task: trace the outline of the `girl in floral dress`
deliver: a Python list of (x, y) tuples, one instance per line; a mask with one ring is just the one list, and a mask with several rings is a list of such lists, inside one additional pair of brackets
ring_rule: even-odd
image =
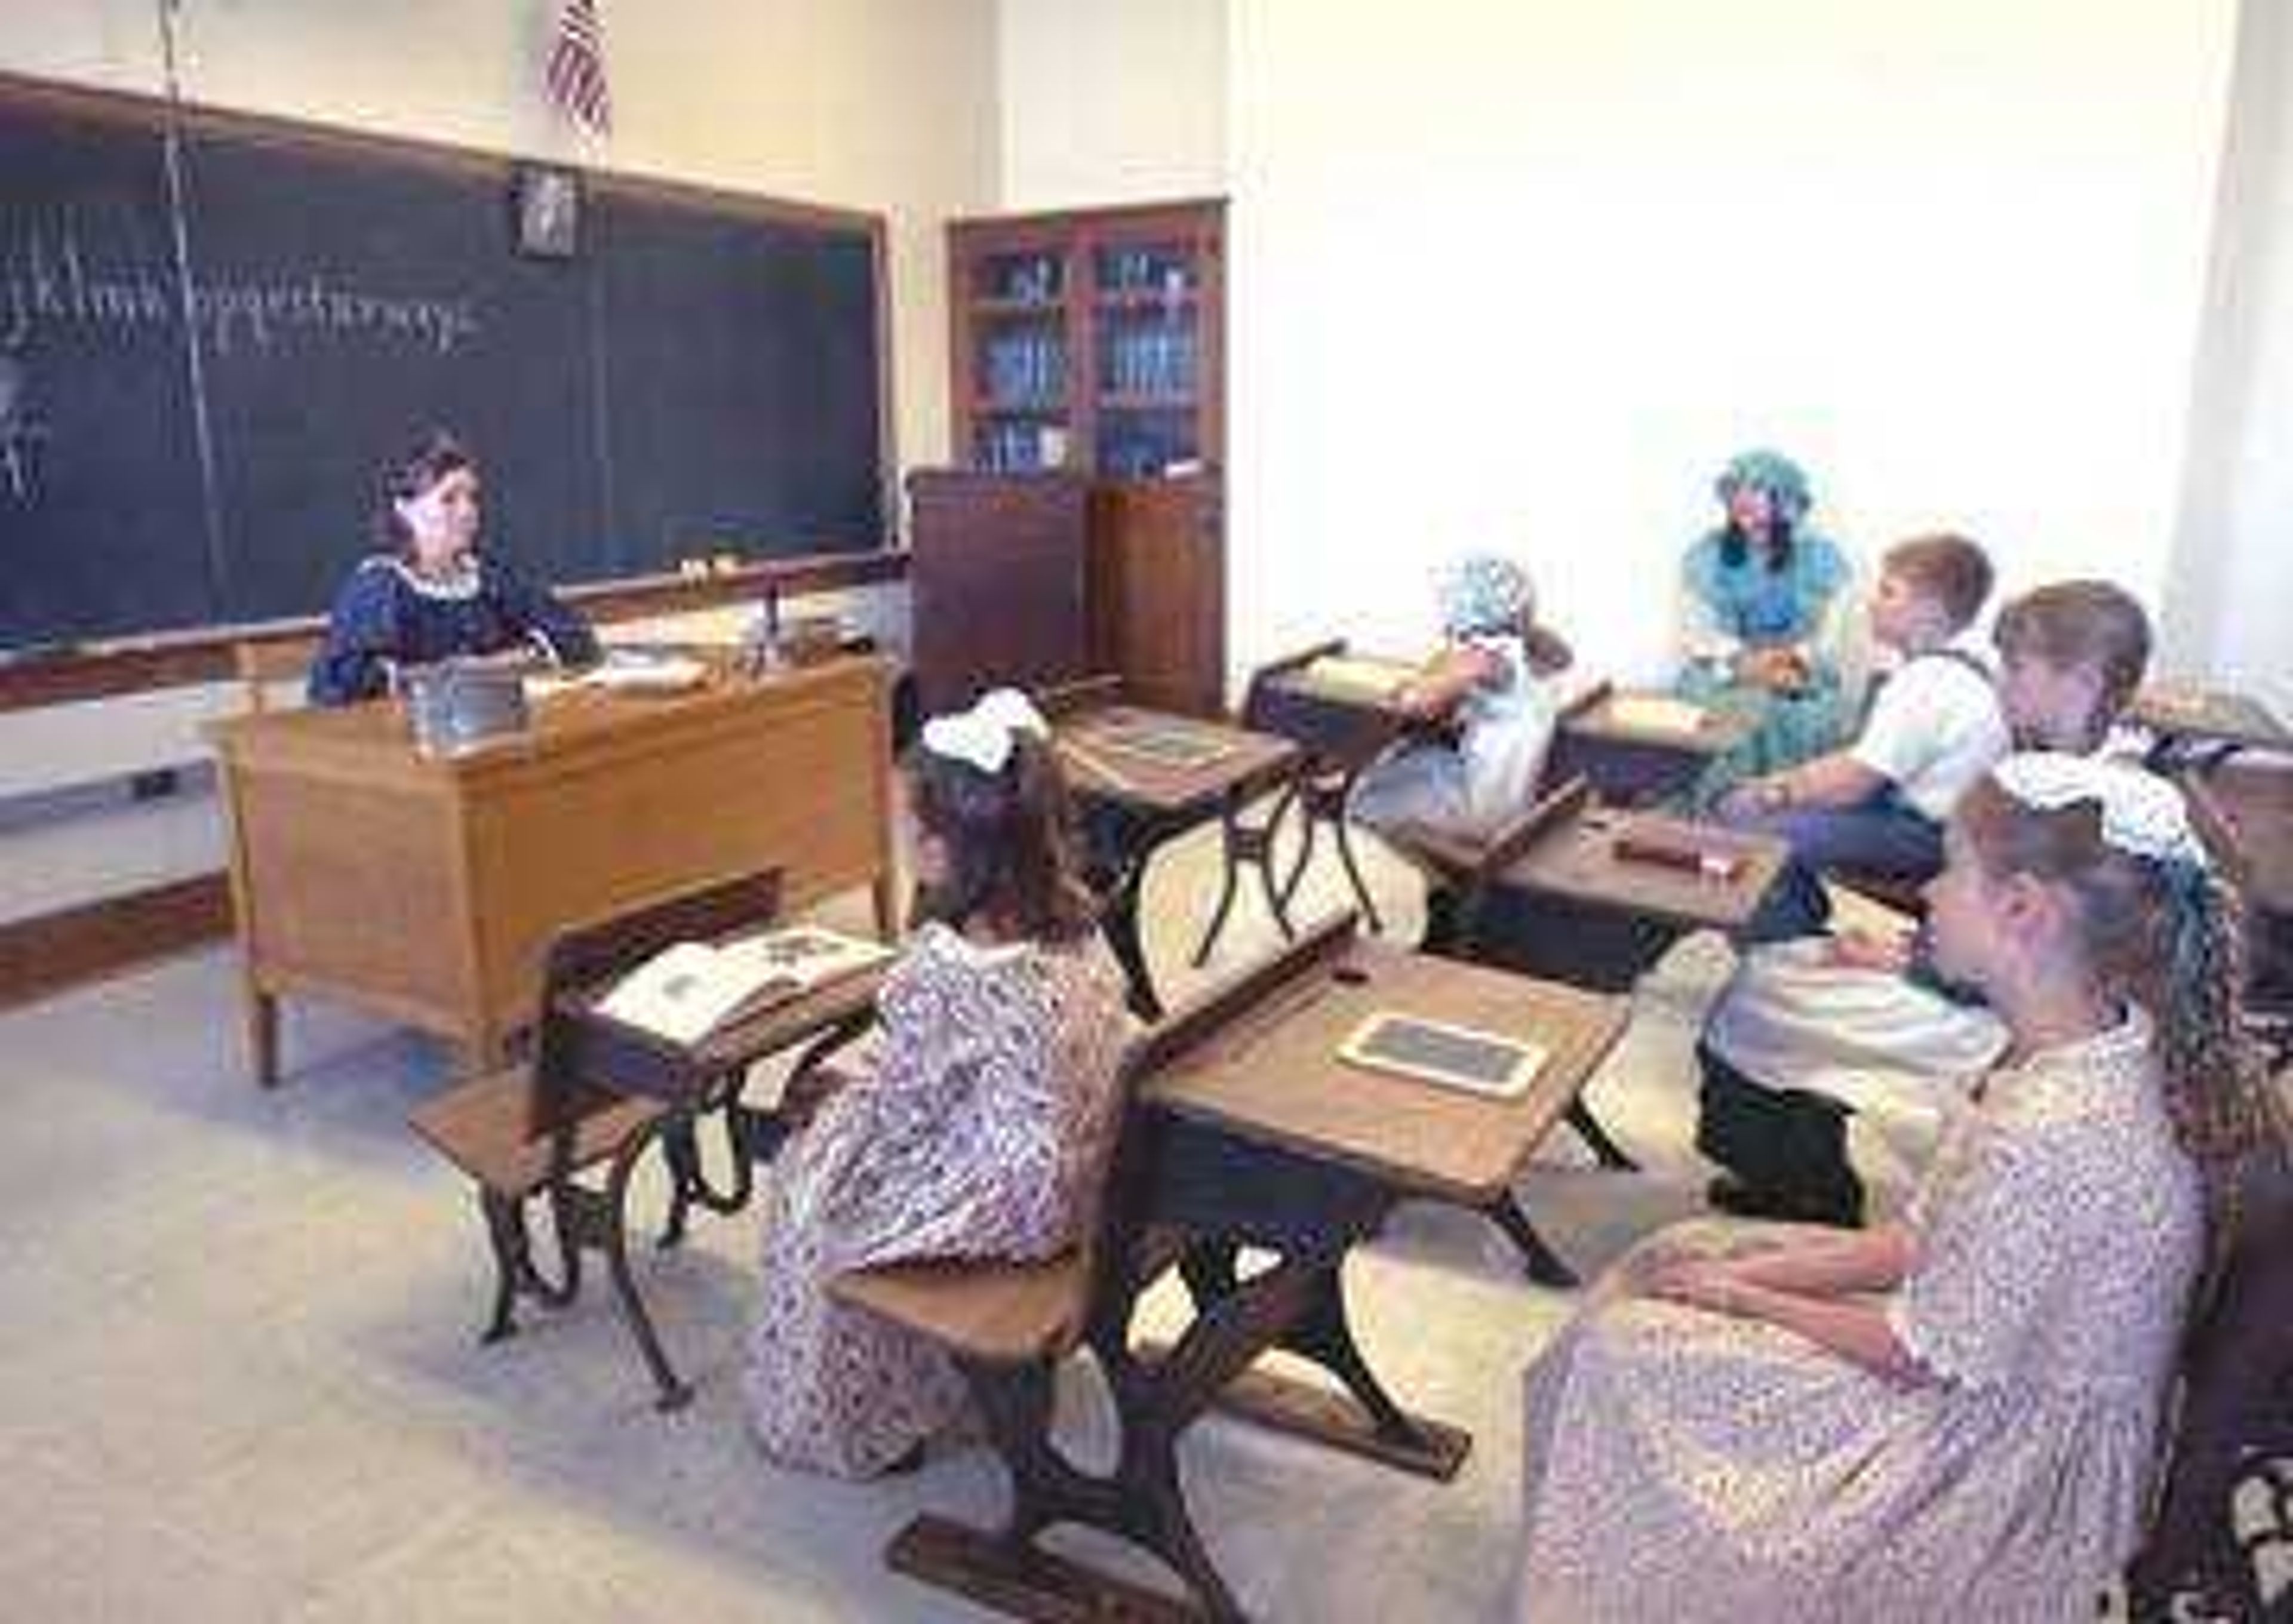
[(928, 1258), (1048, 1258), (1075, 1242), (1091, 1210), (1117, 1124), (1119, 1059), (1126, 1030), (1122, 980), (1096, 942), (1090, 899), (1073, 877), (1065, 794), (1042, 720), (1021, 695), (999, 690), (968, 712), (928, 722), (911, 772), (916, 861), (928, 915), (879, 996), (880, 1042), (869, 1071), (834, 1091), (783, 1152), (764, 1184), (763, 1304), (750, 1337), (743, 1382), (753, 1434), (779, 1463), (851, 1476), (868, 1476), (903, 1462), (966, 1410), (965, 1386), (937, 1346), (828, 1297), (836, 1275), (875, 1264)]
[(1954, 1111), (1928, 1176), (1902, 1222), (1855, 1235), (1786, 1224), (1705, 1221), (1662, 1233), (1625, 1257), (1529, 1373), (1526, 1440), (1526, 1531), (1515, 1604), (1520, 1620), (2090, 1620), (2102, 1586), (2135, 1546), (2186, 1305), (2230, 1172), (2247, 1150), (2283, 1139), (2283, 1126), (2239, 1038), (2240, 953), (2236, 898), (2208, 869), (2175, 788), (2141, 770), (2080, 756), (2010, 756), (1965, 796), (1947, 833), (1947, 868), (1929, 889), (1937, 968), (1981, 990), (2007, 1025), (2011, 1046), (1968, 1104)]

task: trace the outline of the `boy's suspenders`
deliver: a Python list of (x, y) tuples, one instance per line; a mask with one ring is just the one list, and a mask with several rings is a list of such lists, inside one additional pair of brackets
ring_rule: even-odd
[(1987, 687), (1995, 687), (1996, 678), (1991, 669), (1971, 651), (1957, 647), (1946, 646), (1924, 651), (1905, 663), (1906, 667), (1920, 659), (1939, 658), (1959, 664), (1977, 675)]
[(1986, 687), (1995, 689), (1997, 679), (1992, 671), (1977, 657), (1965, 649), (1947, 646), (1923, 651), (1913, 656), (1892, 672), (1881, 672), (1868, 685), (1860, 715), (1867, 721), (1882, 689), (1912, 666), (1925, 659), (1941, 659), (1964, 667), (1980, 678)]

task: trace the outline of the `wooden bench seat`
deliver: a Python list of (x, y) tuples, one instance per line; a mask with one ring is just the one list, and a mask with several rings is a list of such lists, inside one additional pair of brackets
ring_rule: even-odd
[[(495, 1297), (482, 1341), (497, 1342), (515, 1331), (515, 1305), (520, 1296), (558, 1309), (579, 1296), (583, 1250), (603, 1254), (620, 1307), (655, 1382), (660, 1409), (680, 1408), (691, 1394), (668, 1361), (632, 1277), (627, 1256), (626, 1198), (633, 1168), (656, 1139), (685, 1148), (685, 1160), (698, 1164), (692, 1141), (693, 1113), (713, 1103), (705, 1091), (687, 1099), (667, 1099), (616, 1087), (616, 1058), (561, 1006), (561, 998), (618, 977), (662, 949), (681, 941), (713, 939), (771, 924), (778, 910), (779, 872), (769, 870), (704, 885), (556, 934), (546, 954), (531, 1064), (496, 1071), (456, 1086), (409, 1114), (416, 1133), (473, 1180), (495, 1267)], [(546, 1274), (535, 1255), (526, 1209), (533, 1200), (547, 1201), (558, 1256), (556, 1278)], [(684, 1183), (680, 1180), (669, 1240), (681, 1224)], [(579, 1176), (599, 1169), (602, 1182), (585, 1184)]]
[[(541, 1119), (540, 1089), (529, 1069), (516, 1066), (474, 1079), (414, 1109), (408, 1120), (418, 1135), (477, 1183), (504, 1196), (523, 1197), (538, 1191), (551, 1176), (556, 1155), (554, 1133), (534, 1127)], [(597, 1093), (593, 1103), (576, 1108), (571, 1144), (560, 1171), (580, 1172), (602, 1164), (635, 1135), (656, 1124), (668, 1113), (659, 1101)]]
[(830, 1287), (837, 1299), (913, 1330), (959, 1355), (987, 1363), (1006, 1365), (1060, 1357), (1075, 1347), (1082, 1334), (1090, 1301), (1090, 1273), (1081, 1248), (1072, 1248), (1042, 1262), (936, 1261), (886, 1266), (839, 1276)]

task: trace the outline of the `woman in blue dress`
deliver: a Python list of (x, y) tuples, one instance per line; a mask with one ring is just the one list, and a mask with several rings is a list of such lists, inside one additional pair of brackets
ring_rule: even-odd
[(1684, 564), (1684, 660), (1675, 688), (1685, 698), (1746, 717), (1754, 726), (1744, 745), (1716, 761), (1697, 787), (1697, 798), (1708, 803), (1744, 779), (1763, 775), (1822, 754), (1843, 741), (1850, 718), (1843, 693), (1837, 651), (1841, 626), (1852, 602), (1846, 562), (1836, 544), (1803, 523), (1812, 499), (1806, 475), (1794, 462), (1772, 451), (1754, 450), (1733, 458), (1714, 483), (1726, 521), (1690, 547)]
[(336, 596), (326, 636), (308, 677), (308, 696), (316, 706), (344, 706), (389, 692), (394, 670), (456, 657), (527, 649), (559, 665), (584, 665), (599, 658), (598, 640), (579, 613), (475, 549), (481, 518), (479, 470), (468, 451), (443, 432), (432, 432), (407, 457), (386, 470), (377, 528), (390, 551), (363, 558)]

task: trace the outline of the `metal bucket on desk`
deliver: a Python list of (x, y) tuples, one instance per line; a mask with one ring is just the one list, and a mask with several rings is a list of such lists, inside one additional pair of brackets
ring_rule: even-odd
[(408, 669), (400, 675), (415, 747), (425, 756), (455, 757), (489, 741), (523, 731), (529, 718), (520, 674), (515, 669), (488, 663), (452, 659)]

